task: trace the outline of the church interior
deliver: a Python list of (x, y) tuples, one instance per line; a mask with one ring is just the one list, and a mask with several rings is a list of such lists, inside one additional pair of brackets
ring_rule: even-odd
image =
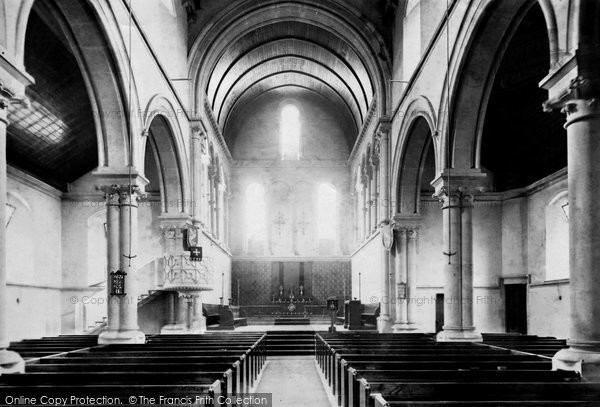
[[(0, 312), (0, 405), (180, 404), (365, 407), (420, 406), (600, 406), (600, 221), (600, 17), (600, 0), (0, 0), (0, 208)], [(250, 395), (240, 403), (219, 395)]]

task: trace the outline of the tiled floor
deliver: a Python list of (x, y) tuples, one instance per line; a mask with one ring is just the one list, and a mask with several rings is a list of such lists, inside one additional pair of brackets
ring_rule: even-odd
[(290, 356), (284, 357), (269, 358), (269, 361), (263, 373), (262, 378), (256, 390), (256, 393), (272, 393), (273, 407), (331, 407), (329, 399), (318, 372), (314, 356)]

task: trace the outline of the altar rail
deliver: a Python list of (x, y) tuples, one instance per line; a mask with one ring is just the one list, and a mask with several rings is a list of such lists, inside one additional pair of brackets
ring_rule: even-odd
[[(266, 305), (260, 305), (240, 306), (240, 316), (247, 317), (256, 317), (267, 316), (271, 317), (284, 316), (315, 316), (322, 317), (327, 316), (326, 310), (326, 306), (324, 305), (301, 303), (296, 302), (292, 304), (286, 303), (278, 303)], [(293, 305), (292, 309), (290, 309), (290, 305)]]

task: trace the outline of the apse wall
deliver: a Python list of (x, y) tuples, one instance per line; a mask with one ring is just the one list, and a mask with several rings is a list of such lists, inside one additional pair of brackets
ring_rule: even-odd
[[(224, 135), (230, 144), (234, 161), (232, 172), (232, 193), (230, 219), (230, 246), (234, 256), (273, 257), (344, 257), (350, 254), (351, 223), (347, 219), (352, 210), (349, 195), (350, 178), (347, 163), (349, 152), (348, 141), (355, 133), (350, 117), (340, 112), (324, 99), (309, 91), (295, 88), (285, 88), (268, 92), (259, 97), (243, 111), (236, 113), (235, 119), (230, 119)], [(247, 189), (251, 184), (258, 184), (264, 193), (266, 219), (264, 225), (267, 238), (263, 248), (258, 251), (248, 247), (244, 226), (253, 214), (245, 213)], [(334, 245), (326, 250), (319, 246), (317, 234), (318, 222), (317, 204), (319, 187), (324, 184), (332, 186), (336, 191), (337, 239)], [(300, 160), (281, 160), (281, 111), (288, 103), (296, 106), (300, 115)]]
[(348, 159), (352, 139), (357, 131), (349, 114), (338, 110), (332, 103), (310, 91), (292, 87), (286, 87), (264, 93), (241, 110), (234, 110), (225, 127), (224, 134), (230, 145), (233, 158), (237, 161), (281, 161), (280, 139), (281, 109), (291, 103), (298, 108), (300, 115), (301, 158), (305, 161), (344, 161)]

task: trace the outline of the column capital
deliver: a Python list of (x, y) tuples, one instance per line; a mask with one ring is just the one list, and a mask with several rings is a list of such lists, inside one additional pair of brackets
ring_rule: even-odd
[(17, 96), (17, 92), (15, 90), (4, 84), (4, 82), (0, 81), (0, 109), (7, 109), (11, 105), (20, 105), (24, 107), (30, 107), (30, 102), (28, 98), (24, 96)]
[(110, 185), (106, 185), (98, 186), (96, 188), (103, 193), (106, 199), (108, 206), (115, 206), (119, 205), (119, 201), (120, 195), (119, 186), (114, 184)]
[(393, 218), (392, 227), (398, 231), (402, 230), (406, 231), (407, 230), (416, 230), (420, 229), (422, 219), (421, 215), (408, 215), (397, 213)]
[(119, 201), (122, 206), (133, 206), (137, 207), (140, 199), (143, 195), (138, 185), (119, 185), (118, 188), (120, 197)]
[(382, 140), (386, 139), (387, 140), (391, 131), (391, 122), (390, 117), (386, 116), (385, 116), (381, 118), (377, 126), (377, 128), (375, 132), (375, 139), (379, 139)]
[(567, 122), (565, 128), (574, 122), (580, 120), (593, 116), (600, 116), (600, 110), (599, 102), (600, 98), (600, 79), (577, 76), (571, 80), (568, 87), (553, 97), (543, 103), (543, 107), (544, 111), (549, 112), (555, 110), (559, 110), (567, 115)]
[(473, 197), (475, 195), (485, 192), (488, 188), (489, 178), (487, 173), (479, 169), (459, 170), (451, 169), (447, 169), (430, 183), (435, 189), (433, 196), (443, 203), (447, 203), (457, 199), (461, 199), (467, 196)]
[(125, 168), (117, 169), (105, 167), (100, 167), (92, 172), (92, 176), (96, 179), (95, 185), (97, 185), (96, 190), (101, 190), (102, 187), (115, 185), (119, 188), (123, 188), (127, 187), (131, 184), (138, 188), (139, 193), (143, 193), (147, 184), (148, 186), (149, 180), (139, 173), (136, 168)]

